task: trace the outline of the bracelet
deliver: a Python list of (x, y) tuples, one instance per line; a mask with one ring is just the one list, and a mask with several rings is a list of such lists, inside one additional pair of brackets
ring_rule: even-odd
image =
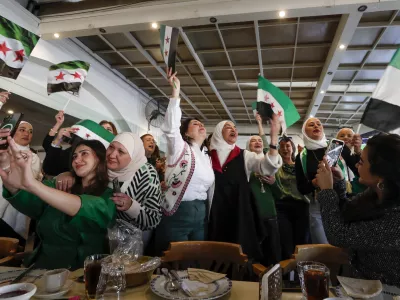
[(10, 169), (10, 165), (9, 165), (5, 167), (2, 167), (2, 171), (3, 169), (4, 171), (8, 169)]
[(56, 131), (52, 128), (49, 130), (53, 132), (56, 134), (59, 132), (57, 131)]

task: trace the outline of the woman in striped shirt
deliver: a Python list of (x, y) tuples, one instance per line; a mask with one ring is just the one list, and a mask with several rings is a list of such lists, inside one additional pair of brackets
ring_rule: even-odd
[(145, 248), (150, 239), (152, 231), (159, 223), (161, 219), (161, 195), (160, 182), (156, 170), (147, 160), (142, 140), (136, 134), (125, 132), (116, 136), (108, 148), (106, 156), (109, 177), (111, 181), (117, 178), (121, 188), (121, 193), (114, 193), (112, 199), (115, 203), (118, 211), (116, 216), (130, 223), (143, 230), (143, 240)]

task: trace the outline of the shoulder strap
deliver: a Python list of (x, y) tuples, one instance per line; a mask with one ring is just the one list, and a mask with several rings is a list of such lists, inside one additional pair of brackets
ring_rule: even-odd
[(307, 179), (307, 149), (305, 148), (304, 147), (300, 154), (300, 159), (302, 166), (302, 167), (304, 174), (306, 177)]

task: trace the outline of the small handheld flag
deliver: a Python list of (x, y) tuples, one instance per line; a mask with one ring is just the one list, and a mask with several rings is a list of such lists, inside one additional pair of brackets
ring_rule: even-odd
[(387, 67), (374, 92), (367, 106), (361, 119), (361, 124), (383, 132), (400, 134), (400, 84), (400, 48), (395, 53), (391, 61)]
[(175, 73), (175, 68), (177, 48), (179, 35), (179, 30), (178, 28), (170, 27), (165, 25), (161, 25), (160, 28), (160, 45), (161, 53), (168, 68), (172, 68), (172, 73)]
[[(288, 127), (289, 127), (299, 120), (300, 116), (296, 108), (293, 103), (290, 99), (285, 93), (262, 76), (259, 76), (258, 79), (257, 102), (263, 102), (269, 105), (272, 110), (279, 118), (281, 122), (282, 126), (282, 132), (285, 133)], [(261, 105), (257, 104), (257, 108)], [(267, 108), (265, 111), (269, 111)]]
[(77, 96), (82, 85), (85, 80), (89, 70), (90, 64), (86, 62), (82, 61), (67, 61), (69, 62), (64, 62), (50, 66), (48, 76), (48, 81), (47, 90), (49, 95), (53, 93), (62, 92), (68, 92), (73, 94)]
[(0, 76), (16, 79), (25, 64), (38, 41), (40, 37), (21, 27), (7, 19), (0, 16)]

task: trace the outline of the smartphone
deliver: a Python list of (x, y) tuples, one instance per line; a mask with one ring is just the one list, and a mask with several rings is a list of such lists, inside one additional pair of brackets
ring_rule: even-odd
[[(0, 126), (1, 129), (10, 129), (10, 136), (13, 138), (18, 128), (23, 117), (24, 116), (23, 113), (14, 113), (16, 114), (9, 115), (4, 118), (2, 123)], [(8, 148), (8, 143), (5, 144), (1, 145), (0, 144), (0, 149), (2, 149), (3, 150)], [(7, 138), (5, 138), (0, 138), (0, 140), (3, 140)]]
[(337, 163), (340, 157), (342, 151), (345, 144), (344, 141), (343, 141), (336, 139), (332, 139), (329, 144), (325, 154), (327, 158), (328, 163), (330, 167), (336, 166)]
[(112, 182), (113, 184), (113, 192), (116, 193), (121, 193), (121, 191), (118, 179), (116, 178), (114, 178)]

